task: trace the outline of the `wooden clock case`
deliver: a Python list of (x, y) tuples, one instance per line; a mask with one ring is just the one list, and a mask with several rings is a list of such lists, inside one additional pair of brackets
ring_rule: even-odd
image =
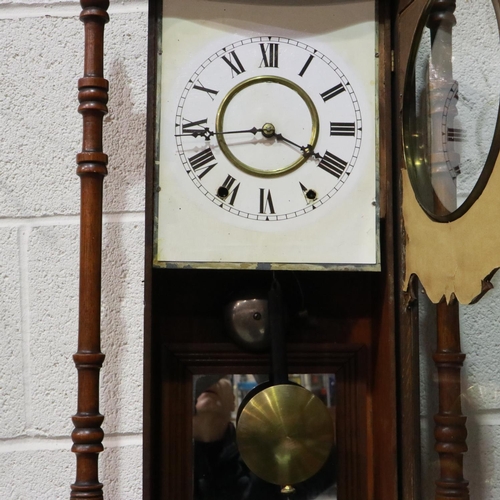
[[(287, 338), (287, 352), (290, 370), (297, 373), (335, 373), (338, 384), (336, 415), (338, 459), (338, 499), (343, 500), (420, 500), (419, 375), (416, 280), (411, 280), (405, 293), (405, 229), (401, 209), (401, 170), (405, 168), (401, 123), (405, 77), (418, 19), (429, 0), (378, 1), (379, 30), (379, 187), (381, 272), (278, 272), (278, 278), (291, 291), (299, 281), (308, 315), (306, 321), (292, 321)], [(153, 267), (154, 237), (155, 141), (157, 69), (154, 56), (149, 58), (148, 91), (144, 378), (144, 500), (172, 499), (188, 500), (192, 499), (192, 375), (207, 373), (267, 373), (269, 362), (267, 355), (246, 353), (235, 346), (224, 332), (222, 309), (233, 293), (244, 289), (270, 287), (270, 271), (161, 269)], [(103, 486), (98, 479), (98, 457), (103, 448), (102, 416), (99, 412), (99, 372), (105, 356), (100, 352), (100, 318), (102, 195), (107, 159), (102, 148), (102, 123), (106, 111), (108, 84), (103, 75), (104, 26), (108, 21), (108, 0), (82, 0), (81, 19), (85, 26), (85, 74), (79, 82), (79, 110), (83, 117), (83, 150), (77, 157), (81, 194), (80, 309), (78, 352), (73, 356), (78, 372), (78, 411), (74, 417), (73, 448), (77, 458), (76, 477), (70, 498), (103, 498)], [(467, 483), (463, 477), (463, 453), (466, 449), (465, 420), (455, 402), (460, 392), (460, 369), (465, 355), (461, 354), (456, 300), (450, 307), (444, 302), (438, 304), (438, 349), (435, 357), (439, 380), (441, 413), (437, 415), (436, 448), (440, 456), (441, 477), (437, 482), (436, 499), (469, 498)], [(157, 53), (161, 2), (150, 0), (149, 54)], [(449, 15), (455, 7), (455, 0), (433, 0), (437, 14)], [(289, 311), (296, 315), (299, 309), (295, 304)]]
[[(392, 3), (380, 1), (378, 12), (379, 19), (380, 221), (382, 272), (316, 272), (312, 271), (278, 272), (277, 277), (292, 290), (296, 281), (300, 282), (310, 321), (293, 321), (287, 336), (288, 367), (295, 373), (335, 373), (338, 381), (337, 426), (339, 499), (360, 500), (376, 499), (397, 500), (403, 487), (401, 481), (402, 457), (417, 452), (411, 438), (405, 437), (406, 452), (398, 448), (398, 433), (405, 425), (415, 437), (414, 422), (397, 415), (414, 415), (411, 405), (415, 405), (413, 369), (408, 363), (413, 344), (403, 345), (404, 371), (399, 364), (397, 338), (405, 331), (411, 332), (414, 324), (412, 305), (400, 294), (399, 255), (399, 210), (394, 211), (394, 179), (391, 116), (391, 35)], [(268, 355), (244, 352), (232, 343), (224, 331), (222, 308), (232, 293), (243, 289), (262, 288), (270, 285), (271, 271), (163, 269), (153, 267), (154, 236), (153, 232), (155, 175), (154, 162), (157, 70), (154, 57), (150, 57), (148, 84), (148, 136), (146, 225), (147, 231), (145, 327), (144, 474), (144, 499), (192, 499), (192, 375), (207, 373), (268, 373)], [(157, 53), (161, 2), (150, 0), (149, 54)], [(405, 394), (403, 408), (398, 405), (398, 394)], [(413, 339), (412, 335), (404, 333), (405, 339)], [(412, 467), (408, 475), (413, 477), (415, 471)]]

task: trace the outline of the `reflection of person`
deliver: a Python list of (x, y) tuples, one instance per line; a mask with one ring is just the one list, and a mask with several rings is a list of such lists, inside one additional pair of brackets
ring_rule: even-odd
[[(235, 399), (230, 378), (219, 375), (198, 377), (195, 389), (195, 414), (193, 418), (194, 458), (194, 500), (284, 500), (284, 496), (280, 493), (280, 487), (266, 482), (254, 475), (240, 458), (236, 442), (236, 430), (231, 421), (231, 414), (235, 408)], [(336, 454), (333, 449), (329, 458), (321, 470), (311, 478), (295, 486), (296, 492), (289, 498), (295, 500), (313, 500), (335, 483), (335, 458)]]
[(197, 380), (196, 389), (195, 414), (193, 418), (194, 458), (194, 500), (240, 500), (244, 498), (249, 482), (249, 471), (240, 459), (236, 443), (236, 434), (234, 426), (231, 421), (231, 414), (235, 407), (235, 399), (231, 382), (227, 377), (217, 376), (203, 376)]
[(221, 440), (226, 431), (231, 419), (231, 414), (235, 409), (235, 398), (230, 379), (223, 377), (216, 381), (218, 376), (206, 376), (198, 379), (196, 390), (197, 390), (197, 397), (195, 405), (195, 415), (193, 418), (193, 436), (195, 441), (204, 442), (212, 442)]

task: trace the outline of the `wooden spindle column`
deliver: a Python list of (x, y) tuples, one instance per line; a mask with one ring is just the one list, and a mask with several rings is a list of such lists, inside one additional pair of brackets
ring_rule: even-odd
[[(467, 452), (466, 437), (466, 417), (462, 415), (461, 404), (461, 370), (466, 355), (461, 352), (460, 337), (459, 310), (458, 300), (453, 296), (448, 304), (444, 299), (437, 306), (437, 350), (433, 358), (438, 371), (439, 410), (435, 417), (435, 449), (439, 455), (440, 476), (436, 483), (435, 500), (469, 500), (468, 482), (463, 477), (463, 453)], [(454, 83), (453, 74), (453, 57), (452, 30), (456, 23), (454, 14), (456, 7), (456, 0), (433, 0), (427, 24), (430, 30), (432, 47), (430, 89), (431, 117), (433, 134), (431, 159), (432, 181), (435, 194), (434, 212), (438, 215), (446, 215), (456, 209), (456, 180), (451, 177), (444, 155), (441, 123), (444, 111), (443, 104)], [(456, 103), (450, 104), (449, 116), (457, 116)]]
[(461, 386), (460, 373), (466, 355), (461, 352), (458, 301), (453, 297), (448, 305), (444, 300), (437, 305), (437, 349), (434, 358), (438, 373), (439, 399), (439, 412), (435, 416), (435, 435), (436, 441), (435, 448), (439, 455), (440, 469), (440, 476), (436, 483), (436, 500), (469, 500), (468, 481), (463, 478), (463, 455), (467, 450), (466, 440), (467, 436), (466, 423), (466, 417), (462, 415), (461, 404)]
[(109, 0), (81, 0), (82, 11), (80, 17), (85, 27), (85, 52), (84, 75), (78, 83), (80, 105), (78, 111), (83, 115), (83, 151), (77, 155), (77, 172), (81, 180), (80, 260), (79, 320), (78, 352), (73, 356), (78, 373), (78, 396), (77, 413), (72, 419), (75, 426), (72, 436), (74, 442), (72, 450), (76, 455), (76, 481), (71, 487), (71, 499), (103, 499), (103, 487), (98, 478), (98, 457), (103, 448), (102, 442), (104, 435), (101, 426), (104, 418), (99, 412), (99, 372), (105, 357), (100, 350), (101, 262), (102, 240), (102, 193), (103, 179), (107, 172), (107, 156), (102, 151), (102, 127), (103, 117), (107, 113), (108, 83), (103, 77), (103, 47), (104, 25), (110, 20), (107, 11)]

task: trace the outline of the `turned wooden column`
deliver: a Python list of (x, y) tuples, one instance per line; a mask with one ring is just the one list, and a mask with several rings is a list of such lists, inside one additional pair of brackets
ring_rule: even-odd
[(103, 179), (107, 172), (107, 156), (102, 151), (102, 127), (103, 117), (107, 113), (108, 83), (103, 77), (103, 46), (104, 24), (110, 21), (107, 12), (109, 0), (81, 0), (82, 11), (80, 17), (85, 27), (85, 52), (84, 75), (78, 83), (80, 105), (78, 111), (83, 115), (83, 151), (77, 155), (77, 173), (81, 180), (80, 260), (79, 318), (78, 351), (73, 357), (78, 373), (78, 396), (77, 413), (72, 418), (75, 428), (72, 434), (73, 444), (72, 450), (76, 455), (76, 481), (71, 486), (71, 499), (103, 499), (103, 487), (98, 478), (98, 457), (103, 448), (102, 442), (104, 435), (101, 426), (104, 418), (99, 412), (99, 374), (104, 358), (100, 350), (101, 264), (102, 234), (102, 191)]
[(460, 340), (459, 305), (457, 299), (453, 298), (448, 305), (444, 300), (437, 305), (437, 351), (433, 357), (438, 371), (439, 401), (439, 411), (435, 416), (435, 450), (439, 453), (440, 476), (436, 483), (436, 500), (452, 499), (457, 500), (469, 500), (468, 481), (463, 478), (463, 455), (467, 450), (466, 440), (467, 436), (466, 423), (466, 417), (462, 415), (461, 402), (461, 384), (460, 375), (465, 356), (461, 351)]
[[(466, 437), (466, 417), (462, 415), (461, 402), (461, 370), (466, 355), (461, 352), (460, 337), (459, 310), (458, 302), (453, 295), (448, 304), (444, 298), (437, 306), (437, 350), (433, 358), (438, 371), (439, 410), (435, 417), (435, 449), (439, 455), (440, 475), (436, 483), (435, 500), (469, 500), (468, 482), (463, 475), (463, 453), (467, 452)], [(446, 215), (455, 210), (457, 206), (456, 193), (456, 177), (452, 176), (446, 163), (443, 148), (442, 129), (443, 105), (454, 83), (452, 59), (452, 30), (456, 23), (454, 13), (456, 6), (456, 0), (434, 0), (431, 9), (427, 25), (430, 30), (432, 47), (430, 76), (429, 81), (432, 129), (431, 172), (435, 203), (434, 212), (438, 215)], [(456, 103), (450, 104), (449, 117), (457, 116)]]

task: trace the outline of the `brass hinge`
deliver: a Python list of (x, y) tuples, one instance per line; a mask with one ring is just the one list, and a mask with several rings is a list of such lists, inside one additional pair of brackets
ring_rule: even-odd
[(391, 49), (391, 72), (394, 72), (395, 70), (395, 56), (394, 51), (395, 50)]

